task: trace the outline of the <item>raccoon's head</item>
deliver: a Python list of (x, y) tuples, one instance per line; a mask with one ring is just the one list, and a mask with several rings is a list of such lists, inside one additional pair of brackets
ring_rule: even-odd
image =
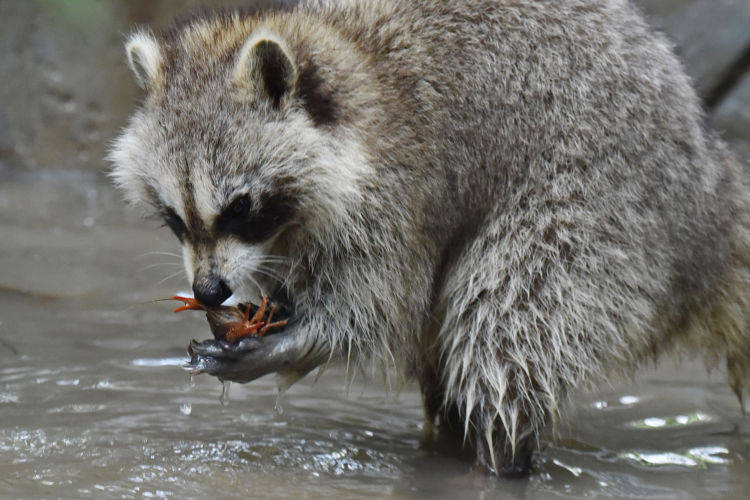
[(132, 35), (126, 46), (128, 61), (147, 97), (112, 148), (113, 176), (130, 201), (162, 219), (182, 244), (185, 268), (196, 297), (206, 305), (218, 305), (232, 295), (239, 301), (254, 300), (264, 293), (272, 296), (290, 285), (290, 248), (305, 250), (300, 241), (322, 241), (345, 224), (361, 200), (360, 181), (368, 174), (367, 157), (349, 128), (341, 126), (335, 85), (321, 78), (322, 67), (293, 40), (257, 23), (234, 16), (212, 21), (201, 21), (158, 36), (143, 31)]

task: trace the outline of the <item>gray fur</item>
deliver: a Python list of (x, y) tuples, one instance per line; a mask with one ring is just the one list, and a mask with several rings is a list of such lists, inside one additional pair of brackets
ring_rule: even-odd
[[(748, 172), (705, 127), (699, 101), (668, 43), (649, 29), (631, 5), (623, 0), (563, 0), (552, 2), (513, 0), (380, 0), (353, 2), (335, 0), (305, 3), (293, 11), (249, 17), (238, 14), (199, 18), (168, 33), (154, 35), (160, 52), (139, 56), (147, 61), (161, 60), (144, 102), (113, 149), (114, 177), (135, 203), (167, 204), (189, 220), (196, 235), (185, 244), (187, 275), (212, 258), (238, 295), (247, 296), (277, 286), (259, 270), (280, 274), (296, 305), (295, 360), (273, 369), (304, 372), (331, 357), (378, 359), (420, 379), (429, 419), (466, 434), (481, 464), (499, 473), (525, 469), (540, 430), (556, 417), (568, 390), (632, 368), (679, 344), (696, 347), (711, 361), (727, 358), (732, 386), (741, 396), (750, 363), (750, 215)], [(281, 190), (297, 200), (296, 216), (267, 242), (251, 246), (211, 233), (211, 222), (239, 191), (260, 195)], [(298, 69), (291, 89), (276, 103), (236, 82), (245, 42), (259, 34), (268, 36)], [(247, 380), (235, 364), (232, 372), (212, 371), (222, 378)], [(263, 255), (283, 257), (263, 268)]]

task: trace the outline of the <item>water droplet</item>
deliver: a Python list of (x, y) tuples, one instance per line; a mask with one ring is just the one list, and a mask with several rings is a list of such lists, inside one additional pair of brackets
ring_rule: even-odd
[(222, 392), (220, 398), (220, 402), (222, 406), (226, 406), (229, 402), (229, 394), (231, 383), (232, 382), (226, 381), (222, 381)]
[(277, 416), (279, 416), (283, 415), (283, 407), (280, 402), (280, 398), (281, 397), (277, 396), (274, 406), (274, 412), (275, 412)]
[(188, 384), (191, 389), (194, 388), (195, 388), (196, 384), (195, 379), (195, 375), (191, 373), (189, 376), (189, 379)]
[(278, 417), (279, 416), (283, 415), (283, 407), (281, 401), (283, 396), (286, 391), (286, 388), (279, 387), (277, 393), (274, 406), (274, 411)]
[(185, 416), (189, 416), (191, 414), (192, 410), (192, 405), (189, 403), (182, 403), (179, 408), (181, 414)]

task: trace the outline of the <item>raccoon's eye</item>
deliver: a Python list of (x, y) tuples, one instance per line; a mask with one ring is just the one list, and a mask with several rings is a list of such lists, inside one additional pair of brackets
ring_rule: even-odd
[(278, 195), (264, 199), (260, 210), (256, 211), (252, 210), (252, 205), (248, 195), (242, 195), (231, 203), (222, 213), (217, 220), (216, 227), (219, 232), (231, 234), (248, 243), (256, 243), (269, 238), (285, 223), (289, 220), (294, 210), (294, 205), (290, 198)]
[(169, 208), (162, 209), (163, 215), (166, 225), (170, 228), (180, 241), (182, 241), (187, 233), (187, 228), (185, 224), (182, 220), (176, 213), (173, 209)]
[(225, 213), (228, 212), (235, 216), (243, 216), (248, 214), (251, 208), (251, 201), (249, 195), (242, 195), (234, 200), (225, 211)]

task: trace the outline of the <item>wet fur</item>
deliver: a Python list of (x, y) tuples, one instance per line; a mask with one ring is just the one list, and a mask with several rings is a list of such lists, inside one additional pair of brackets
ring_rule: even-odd
[[(293, 10), (256, 16), (228, 13), (199, 17), (161, 34), (136, 34), (158, 42), (160, 61), (146, 73), (147, 98), (113, 148), (114, 177), (135, 203), (154, 204), (155, 196), (171, 204), (200, 232), (237, 190), (285, 192), (299, 204), (295, 218), (272, 243), (225, 253), (209, 232), (185, 246), (188, 273), (211, 257), (230, 277), (252, 272), (252, 256), (273, 251), (289, 258), (284, 281), (309, 336), (307, 367), (333, 357), (374, 358), (420, 379), (428, 415), (467, 437), (481, 464), (497, 472), (514, 473), (526, 470), (540, 430), (554, 420), (569, 390), (633, 368), (678, 345), (692, 346), (712, 361), (726, 359), (732, 388), (741, 396), (750, 368), (750, 217), (748, 172), (704, 126), (699, 100), (665, 39), (651, 31), (630, 4), (618, 0), (539, 2), (515, 0), (308, 2)], [(239, 93), (230, 83), (244, 43), (258, 32), (278, 37), (298, 73), (292, 90), (275, 102), (253, 92)], [(250, 286), (235, 282), (232, 289), (249, 290)]]

